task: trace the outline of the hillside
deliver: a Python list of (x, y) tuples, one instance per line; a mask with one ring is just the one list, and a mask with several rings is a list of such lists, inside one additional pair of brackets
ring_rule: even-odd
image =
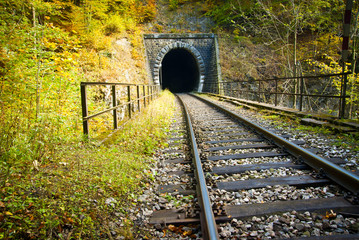
[[(153, 33), (213, 32), (219, 35), (222, 76), (225, 81), (235, 81), (243, 79), (258, 79), (276, 76), (292, 76), (294, 59), (300, 61), (304, 74), (330, 73), (340, 71), (341, 22), (344, 5), (340, 0), (321, 1), (233, 0), (226, 1), (218, 0), (103, 0), (99, 1), (85, 0), (0, 0), (0, 126), (0, 239), (58, 239), (86, 238), (90, 239), (111, 238), (111, 230), (115, 228), (114, 219), (122, 218), (121, 235), (130, 238), (133, 222), (126, 218), (126, 207), (135, 199), (142, 184), (146, 185), (155, 173), (148, 171), (155, 150), (163, 146), (173, 109), (173, 96), (165, 91), (156, 102), (134, 121), (129, 122), (123, 130), (104, 145), (97, 145), (96, 138), (88, 142), (82, 131), (80, 83), (86, 81), (94, 82), (151, 83), (146, 65), (142, 34)], [(349, 80), (351, 106), (358, 106), (359, 96), (359, 81), (356, 74), (352, 74)], [(347, 70), (355, 69), (358, 47), (358, 32), (355, 26), (352, 30), (352, 62), (347, 64)], [(354, 1), (353, 25), (357, 26), (358, 14), (358, 1)], [(102, 97), (93, 98), (93, 107), (101, 107)], [(358, 108), (352, 107), (351, 117), (358, 118)], [(95, 127), (102, 128), (106, 122), (98, 121)], [(302, 13), (307, 11), (309, 18), (305, 18)]]
[[(222, 79), (227, 82), (282, 77), (308, 76), (341, 73), (343, 69), (341, 57), (343, 26), (343, 20), (345, 5), (342, 1), (337, 0), (325, 1), (318, 0), (312, 1), (271, 1), (267, 0), (247, 1), (222, 1), (218, 0), (198, 1), (162, 1), (158, 6), (158, 14), (147, 30), (158, 32), (214, 32), (219, 36), (221, 69), (222, 68)], [(348, 118), (357, 119), (359, 108), (359, 84), (357, 75), (358, 65), (358, 12), (358, 1), (354, 1), (352, 16), (351, 38), (349, 59), (345, 66), (344, 71), (357, 73), (348, 75), (348, 93), (350, 97), (347, 101), (349, 111)], [(307, 92), (324, 92), (327, 85), (334, 89), (340, 89), (339, 79), (334, 78), (321, 83), (311, 82), (308, 87)]]

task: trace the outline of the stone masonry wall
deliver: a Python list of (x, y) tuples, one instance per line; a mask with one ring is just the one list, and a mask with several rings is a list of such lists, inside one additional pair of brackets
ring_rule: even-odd
[(199, 84), (196, 90), (202, 92), (203, 85), (208, 82), (218, 82), (220, 72), (218, 62), (216, 51), (216, 35), (212, 34), (144, 34), (144, 40), (149, 69), (154, 84), (159, 84), (159, 71), (162, 60), (169, 51), (176, 48), (183, 48), (190, 52), (193, 55), (197, 62), (200, 74)]

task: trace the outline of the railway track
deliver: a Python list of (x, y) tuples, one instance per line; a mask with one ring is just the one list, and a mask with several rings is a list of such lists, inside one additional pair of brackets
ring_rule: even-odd
[[(295, 140), (289, 142), (290, 135), (276, 134), (274, 130), (264, 128), (246, 119), (207, 100), (183, 93), (179, 97), (183, 103), (188, 130), (178, 129), (179, 135), (173, 136), (171, 146), (173, 150), (167, 150), (165, 161), (175, 167), (168, 174), (176, 180), (163, 183), (158, 190), (164, 198), (176, 198), (179, 204), (171, 209), (159, 209), (151, 214), (150, 223), (178, 231), (181, 237), (212, 239), (266, 239), (304, 237), (311, 237), (315, 239), (359, 239), (359, 208), (357, 196), (359, 189), (359, 177), (341, 167), (345, 162), (338, 158), (326, 159), (318, 156), (301, 146), (306, 142)], [(183, 225), (189, 226), (183, 229)]]

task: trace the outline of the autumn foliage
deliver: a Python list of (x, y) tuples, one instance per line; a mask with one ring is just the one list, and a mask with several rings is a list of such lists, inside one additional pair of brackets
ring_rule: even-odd
[[(141, 40), (141, 24), (155, 18), (156, 8), (154, 0), (143, 1), (137, 0), (102, 0), (98, 1), (86, 0), (0, 0), (0, 178), (0, 239), (40, 239), (56, 237), (61, 239), (61, 233), (70, 233), (74, 225), (88, 225), (88, 229), (77, 232), (77, 237), (86, 236), (95, 228), (90, 214), (96, 215), (96, 211), (89, 212), (89, 207), (84, 205), (80, 208), (72, 208), (72, 204), (81, 206), (75, 194), (81, 194), (82, 189), (72, 188), (73, 199), (66, 204), (61, 200), (62, 196), (58, 193), (74, 186), (72, 173), (68, 176), (57, 170), (62, 167), (69, 168), (62, 155), (64, 151), (80, 151), (87, 146), (82, 140), (80, 93), (80, 81), (112, 81), (140, 83), (147, 83), (148, 79), (144, 69), (144, 58), (138, 53), (142, 51)], [(124, 71), (133, 71), (130, 77)], [(79, 174), (76, 181), (82, 181)], [(118, 45), (118, 40), (125, 43)]]

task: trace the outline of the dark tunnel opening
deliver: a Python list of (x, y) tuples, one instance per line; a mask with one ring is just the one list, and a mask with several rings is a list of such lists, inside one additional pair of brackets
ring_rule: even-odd
[(160, 70), (160, 74), (162, 89), (168, 89), (172, 92), (176, 93), (185, 92), (190, 92), (195, 90), (198, 85), (199, 81), (199, 71), (198, 66), (196, 60), (190, 52), (182, 48), (178, 48), (169, 51), (165, 56), (162, 61), (162, 69)]

